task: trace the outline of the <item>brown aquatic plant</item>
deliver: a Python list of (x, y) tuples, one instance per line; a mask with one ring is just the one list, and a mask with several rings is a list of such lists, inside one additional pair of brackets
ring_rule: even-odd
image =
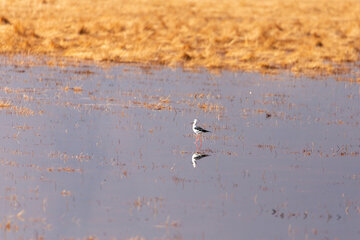
[(6, 101), (0, 100), (0, 109), (6, 109), (7, 112), (11, 114), (14, 114), (26, 116), (31, 116), (35, 114), (35, 112), (34, 111), (30, 109), (25, 107), (12, 105), (10, 101)]
[(11, 107), (11, 105), (9, 101), (6, 101), (0, 100), (0, 108), (7, 108)]
[(83, 91), (82, 87), (78, 86), (75, 86), (75, 88), (74, 86), (72, 90), (75, 92), (73, 93), (81, 93)]

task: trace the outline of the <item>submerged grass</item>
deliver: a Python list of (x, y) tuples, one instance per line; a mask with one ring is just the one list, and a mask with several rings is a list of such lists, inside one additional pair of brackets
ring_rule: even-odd
[(0, 108), (10, 108), (11, 107), (11, 103), (8, 101), (0, 100)]
[(248, 0), (230, 0), (226, 1), (204, 0), (200, 1), (184, 0), (171, 0), (166, 2), (159, 0), (117, 0), (93, 1), (81, 0), (77, 1), (63, 0), (18, 0), (10, 1), (0, 0), (0, 44), (0, 52), (7, 53), (44, 54), (54, 56), (66, 56), (84, 59), (107, 61), (141, 63), (152, 63), (173, 66), (181, 65), (187, 68), (204, 67), (211, 69), (226, 69), (275, 73), (282, 69), (309, 75), (320, 74), (334, 74), (348, 70), (348, 64), (359, 61), (360, 47), (360, 2), (356, 0), (283, 1), (275, 0), (254, 1)]
[(9, 110), (8, 113), (13, 114), (21, 115), (26, 116), (32, 116), (36, 113), (30, 109), (25, 107), (12, 105), (10, 101), (8, 101), (0, 100), (0, 111), (1, 109), (5, 109)]

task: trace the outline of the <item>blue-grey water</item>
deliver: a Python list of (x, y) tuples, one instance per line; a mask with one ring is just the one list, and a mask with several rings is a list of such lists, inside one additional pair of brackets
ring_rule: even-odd
[[(0, 239), (9, 239), (142, 239), (358, 239), (360, 235), (360, 125), (360, 84), (344, 81), (337, 81), (330, 77), (319, 79), (296, 78), (287, 75), (265, 76), (257, 74), (224, 72), (216, 75), (204, 71), (186, 72), (180, 69), (154, 68), (121, 65), (105, 66), (82, 64), (59, 67), (42, 65), (15, 65), (3, 60), (0, 69), (0, 101), (9, 105), (0, 107)], [(204, 135), (200, 152), (210, 155), (193, 163), (192, 156), (197, 150), (190, 123), (195, 119), (212, 133)]]

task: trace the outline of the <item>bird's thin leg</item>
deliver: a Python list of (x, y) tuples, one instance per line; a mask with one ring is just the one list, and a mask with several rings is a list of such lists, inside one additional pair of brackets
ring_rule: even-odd
[(202, 137), (200, 137), (200, 148), (201, 150), (202, 142)]
[(197, 152), (199, 152), (199, 148), (197, 144), (196, 143), (197, 148)]
[(196, 145), (199, 139), (199, 135), (196, 135), (196, 139), (195, 143)]

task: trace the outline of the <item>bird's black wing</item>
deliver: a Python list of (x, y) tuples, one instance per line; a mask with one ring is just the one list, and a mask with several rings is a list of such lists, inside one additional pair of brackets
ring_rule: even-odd
[(201, 132), (211, 132), (198, 126), (196, 127), (195, 128), (195, 129)]
[(199, 160), (205, 157), (211, 156), (207, 154), (201, 154), (197, 156), (196, 155), (195, 160)]

